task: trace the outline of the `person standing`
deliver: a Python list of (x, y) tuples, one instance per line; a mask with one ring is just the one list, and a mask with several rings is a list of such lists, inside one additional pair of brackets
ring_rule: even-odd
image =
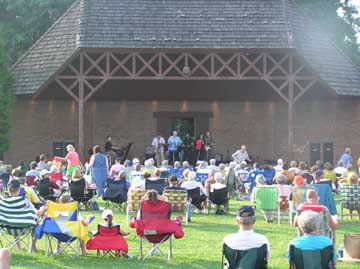
[(206, 155), (208, 163), (209, 161), (209, 160), (214, 158), (215, 156), (214, 148), (215, 142), (212, 135), (210, 131), (207, 131), (204, 140), (205, 144), (205, 148), (207, 156)]
[(192, 154), (193, 148), (193, 140), (190, 136), (189, 134), (186, 134), (184, 139), (183, 142), (183, 161), (187, 161), (192, 164), (193, 162), (193, 158)]
[(93, 154), (91, 157), (89, 165), (92, 169), (93, 175), (95, 182), (97, 190), (97, 194), (100, 199), (103, 195), (105, 183), (108, 173), (108, 162), (106, 157), (101, 151), (101, 149), (99, 145), (97, 145), (93, 147)]
[(156, 164), (156, 166), (160, 166), (162, 163), (164, 159), (164, 152), (165, 140), (159, 133), (158, 135), (154, 137), (152, 141), (152, 145), (154, 149)]
[(233, 154), (232, 155), (232, 159), (233, 157), (234, 161), (238, 163), (238, 164), (242, 162), (242, 161), (251, 162), (251, 160), (246, 150), (246, 146), (244, 145), (243, 144), (239, 150), (238, 150)]
[(196, 162), (205, 160), (206, 156), (205, 158), (206, 151), (205, 146), (204, 136), (203, 133), (200, 133), (198, 137), (195, 142), (195, 154)]
[(168, 147), (169, 159), (169, 163), (171, 166), (174, 162), (175, 161), (179, 161), (179, 152), (180, 146), (182, 143), (181, 139), (177, 136), (177, 131), (173, 131), (173, 135), (168, 138)]
[(83, 170), (84, 168), (81, 162), (78, 154), (75, 150), (74, 146), (72, 144), (68, 144), (66, 147), (66, 148), (68, 152), (65, 158), (55, 157), (57, 158), (67, 162), (68, 163), (67, 167), (66, 174), (67, 177), (71, 177), (73, 173), (76, 169), (80, 169)]
[(348, 164), (352, 164), (351, 148), (350, 150), (350, 148), (346, 148), (344, 154), (341, 156), (340, 161), (342, 161), (343, 167), (345, 167), (346, 168)]

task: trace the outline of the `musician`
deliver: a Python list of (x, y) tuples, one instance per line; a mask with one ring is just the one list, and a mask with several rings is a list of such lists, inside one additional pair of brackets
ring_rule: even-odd
[(180, 146), (182, 143), (181, 139), (177, 136), (177, 131), (173, 131), (173, 135), (168, 138), (168, 146), (169, 160), (169, 164), (171, 164), (172, 165), (174, 161), (179, 161), (179, 156)]
[(165, 139), (160, 135), (162, 134), (159, 134), (153, 138), (152, 145), (154, 149), (156, 164), (158, 166), (160, 166), (162, 163), (164, 159), (164, 153)]
[(206, 153), (204, 137), (203, 133), (200, 133), (198, 137), (195, 142), (195, 154), (196, 162), (200, 160), (200, 161), (204, 161), (206, 157)]
[(112, 142), (112, 138), (111, 136), (107, 136), (107, 141), (106, 139), (104, 150), (105, 150), (105, 154), (108, 155), (112, 155), (110, 156), (114, 159), (118, 154), (118, 152), (116, 152), (120, 149), (118, 148), (113, 146), (111, 140)]
[(192, 154), (193, 150), (193, 140), (190, 136), (189, 134), (186, 134), (184, 139), (183, 142), (182, 148), (183, 150), (183, 161), (186, 161), (190, 163), (193, 163), (193, 158)]
[(206, 134), (205, 138), (204, 138), (207, 161), (214, 158), (215, 157), (214, 148), (215, 142), (212, 135), (210, 131), (207, 131)]
[(242, 145), (241, 148), (234, 153), (232, 155), (233, 160), (239, 164), (244, 161), (248, 163), (252, 161), (251, 160), (246, 150), (246, 146), (244, 145)]

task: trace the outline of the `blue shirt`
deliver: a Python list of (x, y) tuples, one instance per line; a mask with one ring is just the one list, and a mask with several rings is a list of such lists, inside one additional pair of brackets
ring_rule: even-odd
[(275, 169), (271, 168), (273, 169), (263, 169), (262, 174), (263, 174), (265, 178), (266, 184), (271, 185), (272, 185), (272, 182), (275, 175)]
[(263, 174), (263, 170), (259, 169), (256, 169), (252, 170), (248, 173), (246, 181), (250, 183), (250, 194), (252, 190), (254, 188), (256, 184), (255, 179), (257, 175), (262, 174)]
[[(328, 246), (329, 246), (333, 245), (331, 239), (327, 237), (320, 235), (303, 235), (305, 236), (298, 237), (290, 241), (288, 251), (288, 260), (290, 257), (289, 251), (290, 245), (294, 245), (297, 248), (301, 250), (320, 250)], [(333, 259), (336, 260), (336, 251), (334, 248), (334, 255)]]
[(344, 167), (346, 168), (348, 163), (352, 164), (352, 156), (350, 154), (346, 153), (345, 153), (341, 156), (341, 160), (343, 164), (343, 168)]
[(168, 149), (170, 152), (177, 151), (178, 145), (179, 147), (182, 143), (181, 139), (177, 136), (176, 137), (174, 136), (170, 136), (168, 140)]

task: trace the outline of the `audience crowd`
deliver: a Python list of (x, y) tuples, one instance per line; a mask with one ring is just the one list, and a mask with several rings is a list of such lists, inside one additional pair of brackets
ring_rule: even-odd
[[(142, 163), (136, 158), (122, 162), (119, 158), (111, 158), (115, 163), (109, 163), (108, 156), (104, 154), (99, 146), (93, 147), (93, 154), (88, 162), (82, 164), (72, 144), (67, 146), (68, 154), (63, 158), (57, 156), (51, 159), (43, 154), (28, 166), (23, 163), (18, 168), (0, 162), (1, 190), (4, 195), (25, 197), (27, 202), (24, 206), (24, 210), (30, 208), (39, 218), (45, 212), (46, 200), (55, 200), (68, 192), (71, 182), (85, 181), (85, 196), (91, 199), (96, 194), (99, 199), (105, 198), (108, 180), (124, 182), (124, 193), (133, 190), (146, 190), (150, 183), (163, 182), (163, 186), (156, 190), (159, 195), (159, 199), (168, 200), (160, 195), (163, 190), (183, 190), (189, 193), (195, 189), (199, 189), (199, 202), (195, 206), (194, 214), (209, 213), (209, 204), (213, 204), (216, 208), (215, 214), (229, 214), (229, 200), (250, 200), (254, 206), (242, 206), (237, 213), (237, 222), (239, 226), (239, 232), (225, 237), (223, 243), (232, 249), (245, 250), (266, 245), (266, 257), (270, 258), (270, 244), (265, 236), (256, 233), (252, 230), (255, 223), (255, 209), (259, 206), (257, 202), (260, 196), (259, 189), (274, 186), (278, 195), (277, 202), (281, 209), (287, 209), (296, 195), (296, 189), (309, 186), (314, 187), (306, 191), (305, 198), (297, 209), (298, 215), (294, 222), (303, 236), (291, 240), (290, 245), (303, 250), (310, 250), (319, 249), (334, 244), (336, 227), (340, 226), (336, 216), (332, 211), (332, 205), (328, 201), (322, 202), (323, 195), (318, 185), (328, 186), (331, 196), (339, 192), (344, 184), (353, 185), (359, 184), (358, 173), (353, 167), (350, 149), (346, 149), (335, 168), (328, 162), (324, 164), (317, 162), (314, 166), (309, 166), (304, 162), (277, 160), (276, 164), (266, 163), (252, 163), (244, 145), (233, 154), (234, 161), (229, 163), (219, 163), (214, 159), (210, 159), (208, 163), (204, 161), (199, 161), (193, 166), (186, 161), (182, 162), (176, 161), (171, 166), (166, 159), (156, 165), (154, 158), (147, 159)], [(320, 230), (322, 220), (319, 216), (319, 212), (325, 212), (327, 223), (331, 231), (332, 236), (328, 237), (321, 235)], [(273, 208), (261, 209), (266, 221), (272, 223), (275, 212)], [(112, 225), (113, 212), (105, 210), (103, 214), (104, 225)], [(188, 221), (191, 221), (191, 206), (188, 215)], [(349, 218), (353, 218), (353, 210), (350, 210)], [(360, 210), (356, 209), (357, 213), (360, 221)], [(218, 195), (222, 189), (222, 198)], [(33, 249), (37, 250), (33, 241)]]

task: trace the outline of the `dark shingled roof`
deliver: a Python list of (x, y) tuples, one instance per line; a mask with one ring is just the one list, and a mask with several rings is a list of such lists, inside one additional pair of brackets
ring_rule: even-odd
[(137, 48), (156, 49), (244, 49), (294, 49), (319, 75), (332, 88), (340, 95), (355, 95), (360, 96), (360, 74), (358, 70), (344, 54), (335, 47), (329, 39), (291, 0), (155, 0), (81, 0), (73, 5), (40, 39), (13, 67), (16, 80), (14, 89), (17, 94), (34, 94), (66, 61), (78, 48), (129, 49)]
[(13, 86), (16, 94), (33, 94), (57, 71), (76, 50), (76, 38), (78, 33), (79, 19), (79, 3), (75, 3), (61, 18), (57, 20), (51, 28), (13, 65), (13, 71), (15, 82)]

